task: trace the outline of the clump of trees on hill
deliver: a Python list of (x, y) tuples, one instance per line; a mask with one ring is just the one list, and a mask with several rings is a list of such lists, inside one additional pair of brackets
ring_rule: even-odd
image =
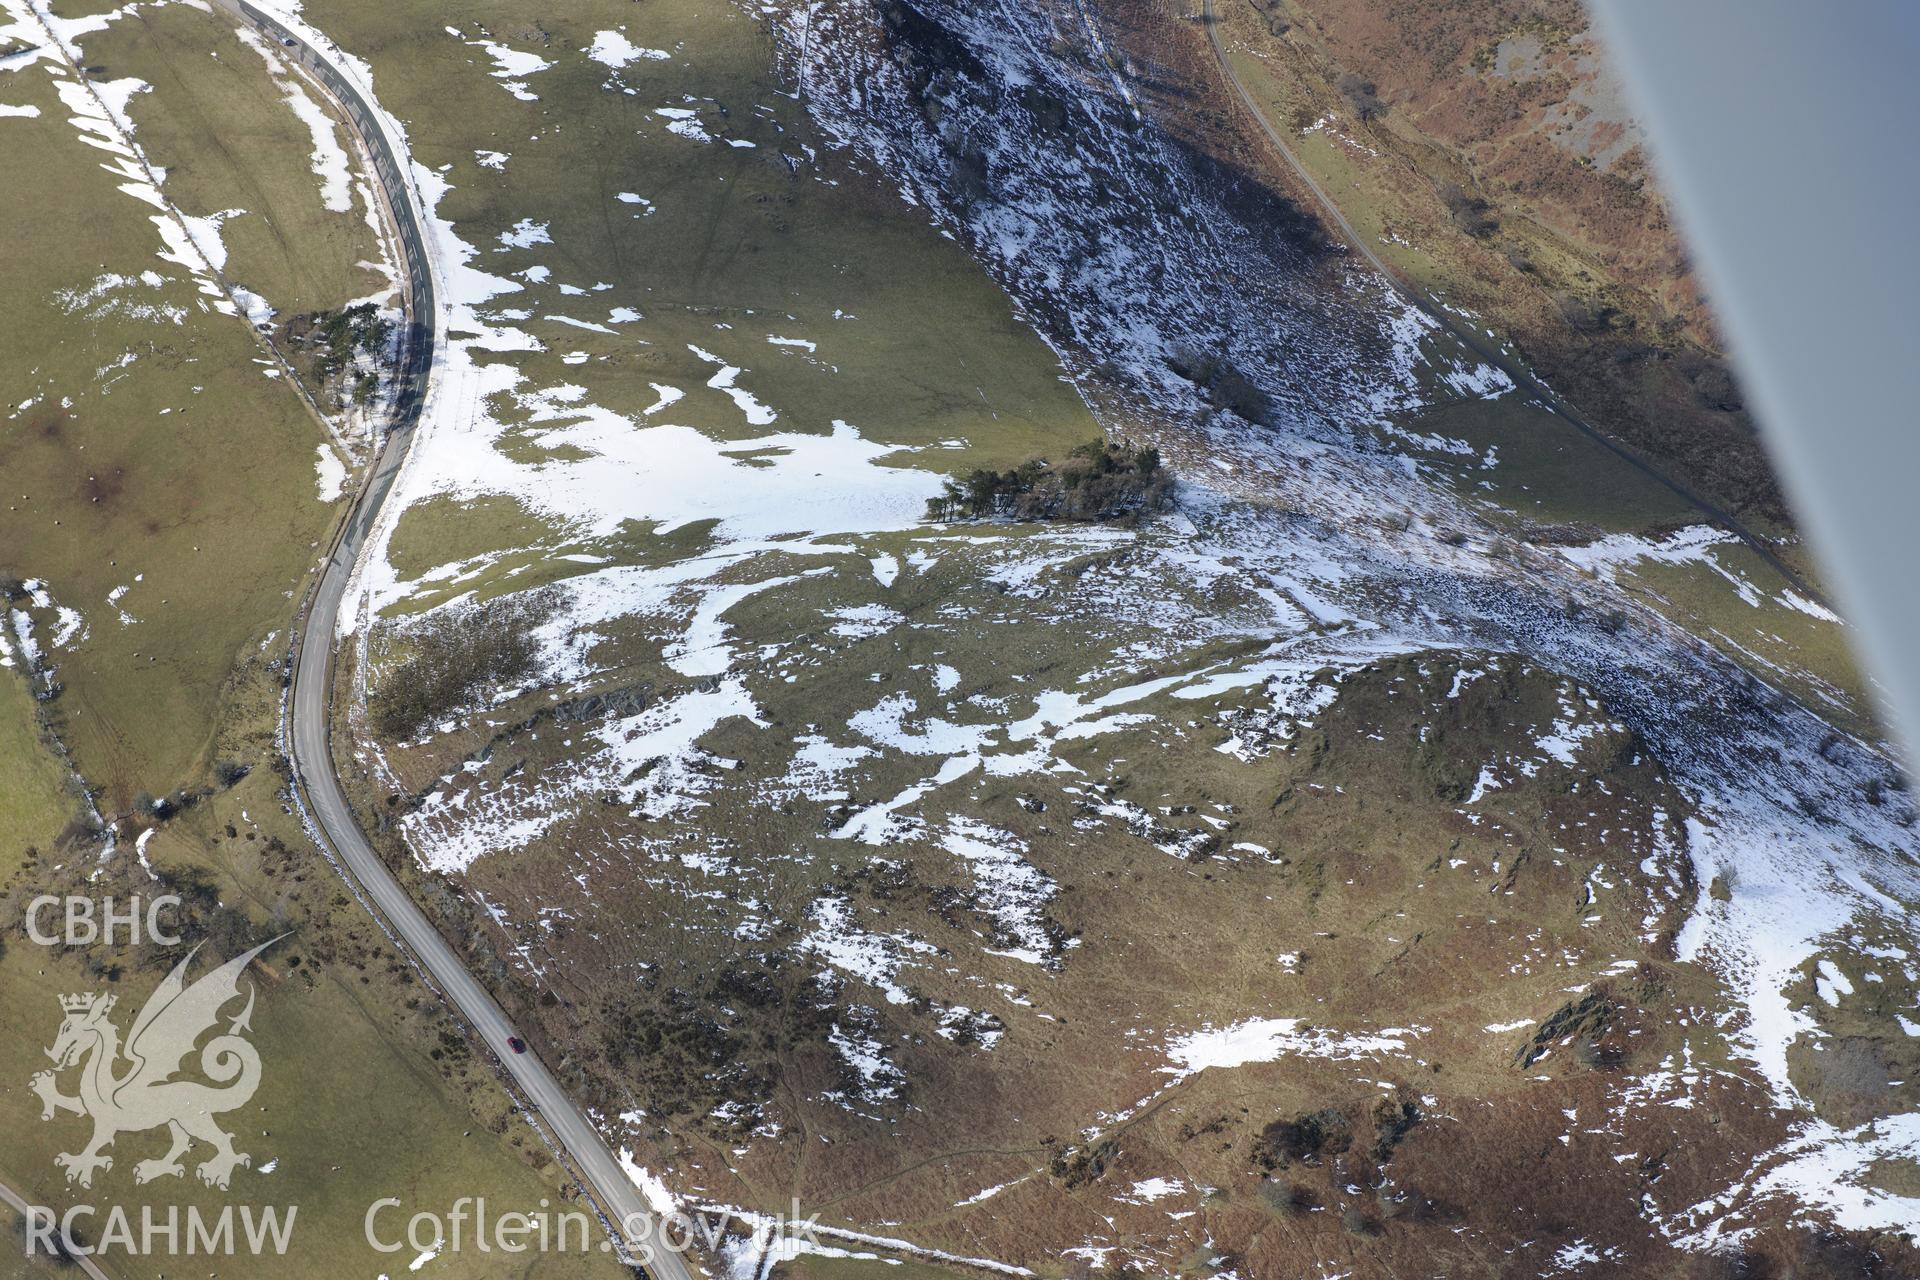
[(1223, 354), (1181, 350), (1167, 358), (1167, 365), (1175, 373), (1192, 384), (1212, 409), (1230, 411), (1252, 425), (1268, 424), (1274, 414), (1271, 398)]
[(533, 631), (553, 613), (554, 600), (544, 592), (529, 597), (509, 599), (491, 606), (433, 615), (403, 636), (406, 655), (382, 673), (369, 704), (375, 729), (388, 740), (403, 740), (497, 688), (523, 681), (534, 675), (539, 649)]
[(943, 494), (928, 501), (928, 518), (949, 521), (1007, 516), (1019, 520), (1120, 520), (1165, 508), (1171, 497), (1173, 479), (1163, 466), (1157, 449), (1096, 440), (1076, 447), (1058, 467), (1044, 459), (1034, 459), (1006, 471), (976, 470), (959, 480), (947, 479)]
[(1378, 95), (1377, 87), (1374, 82), (1354, 73), (1348, 72), (1339, 76), (1335, 87), (1350, 112), (1361, 121), (1370, 121), (1385, 113), (1386, 107)]
[(387, 357), (395, 325), (371, 302), (291, 318), (286, 327), (287, 342), (305, 358), (313, 385), (330, 388), (343, 399), (362, 406), (370, 401), (378, 382), (378, 364)]
[(1459, 230), (1476, 238), (1485, 238), (1498, 229), (1499, 223), (1487, 201), (1469, 192), (1457, 182), (1447, 181), (1441, 184), (1438, 191), (1451, 219)]

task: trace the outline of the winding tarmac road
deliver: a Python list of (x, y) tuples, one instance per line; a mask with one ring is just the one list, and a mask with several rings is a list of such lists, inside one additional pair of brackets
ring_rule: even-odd
[(1231, 63), (1213, 0), (1201, 0), (1201, 20), (1223, 77), (1291, 173), (1308, 189), (1337, 233), (1408, 301), (1473, 352), (1480, 359), (1505, 373), (1526, 395), (1738, 537), (1802, 595), (1824, 603), (1825, 595), (1807, 583), (1775, 553), (1771, 542), (1750, 530), (1736, 517), (1669, 476), (1592, 425), (1521, 363), (1498, 349), (1472, 326), (1464, 325), (1390, 265), (1355, 228), (1293, 150), (1284, 133), (1276, 127)]
[(624, 1236), (629, 1261), (642, 1266), (656, 1280), (694, 1280), (695, 1273), (681, 1253), (645, 1245), (662, 1240), (662, 1223), (587, 1117), (534, 1052), (514, 1053), (508, 1041), (518, 1034), (507, 1016), (389, 871), (357, 822), (335, 769), (330, 747), (333, 646), (340, 609), (359, 557), (378, 523), (414, 436), (432, 373), (438, 327), (430, 256), (425, 251), (424, 219), (396, 148), (357, 85), (301, 34), (242, 0), (219, 0), (221, 7), (272, 39), (314, 76), (355, 130), (363, 153), (370, 158), (401, 245), (410, 325), (400, 393), (381, 449), (324, 563), (319, 581), (296, 630), (288, 737), (295, 778), (323, 846), (361, 891), (361, 899), (408, 950), (505, 1070), (606, 1217)]

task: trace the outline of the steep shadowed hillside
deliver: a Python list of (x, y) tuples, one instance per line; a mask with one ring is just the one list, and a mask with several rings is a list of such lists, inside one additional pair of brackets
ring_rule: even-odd
[[(1489, 326), (1600, 428), (1660, 469), (1792, 547), (1792, 524), (1656, 181), (1641, 130), (1579, 3), (1526, 1), (1466, 6), (1411, 0), (1324, 4), (1309, 0), (1222, 0), (1166, 5), (1110, 0), (1099, 6), (1110, 48), (1158, 119), (1282, 188), (1303, 192), (1302, 169), (1401, 277), (1474, 326)], [(1285, 139), (1292, 164), (1261, 133), (1262, 121)]]

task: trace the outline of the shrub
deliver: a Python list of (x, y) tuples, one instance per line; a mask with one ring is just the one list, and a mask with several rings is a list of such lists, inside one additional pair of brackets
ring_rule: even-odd
[(1342, 1226), (1348, 1233), (1358, 1236), (1369, 1236), (1377, 1234), (1380, 1229), (1379, 1225), (1374, 1219), (1358, 1208), (1351, 1208), (1342, 1213)]
[(1208, 402), (1213, 408), (1229, 410), (1248, 422), (1259, 424), (1267, 421), (1272, 411), (1271, 399), (1263, 391), (1235, 369), (1227, 367), (1208, 388)]
[(1262, 1183), (1260, 1193), (1263, 1203), (1280, 1215), (1290, 1217), (1303, 1215), (1314, 1209), (1316, 1201), (1310, 1190), (1302, 1185), (1288, 1182), (1268, 1180)]
[(220, 906), (213, 913), (208, 927), (207, 938), (212, 950), (229, 959), (235, 958), (269, 936), (256, 926), (244, 912), (232, 907)]
[(1376, 86), (1373, 82), (1351, 72), (1341, 74), (1336, 83), (1335, 88), (1350, 112), (1361, 121), (1369, 121), (1384, 113), (1385, 105), (1378, 97)]
[(1261, 18), (1269, 34), (1275, 37), (1282, 37), (1289, 32), (1293, 24), (1281, 0), (1252, 0), (1252, 7)]
[(1578, 1041), (1575, 1048), (1576, 1060), (1586, 1069), (1600, 1071), (1612, 1071), (1624, 1066), (1628, 1056), (1625, 1047), (1618, 1042), (1598, 1035), (1588, 1035)]
[(1759, 1280), (1773, 1272), (1765, 1259), (1737, 1246), (1731, 1251), (1698, 1254), (1689, 1259), (1684, 1280)]
[(1808, 1230), (1799, 1235), (1786, 1273), (1798, 1280), (1867, 1280), (1888, 1274), (1881, 1256), (1865, 1245), (1843, 1234), (1820, 1230)]
[(1711, 358), (1701, 358), (1683, 369), (1699, 401), (1704, 407), (1723, 412), (1738, 412), (1744, 408), (1744, 400), (1728, 366), (1724, 362)]
[(1582, 333), (1599, 333), (1611, 327), (1615, 313), (1612, 309), (1604, 304), (1574, 295), (1562, 293), (1556, 296), (1555, 301), (1565, 322), (1576, 331)]
[(1517, 1049), (1514, 1058), (1515, 1065), (1525, 1069), (1549, 1051), (1553, 1043), (1569, 1036), (1589, 1036), (1597, 1038), (1605, 1034), (1614, 1019), (1617, 1009), (1606, 987), (1587, 992), (1577, 1000), (1569, 1000), (1537, 1026), (1532, 1036)]
[(1472, 194), (1453, 181), (1446, 181), (1439, 187), (1439, 194), (1457, 228), (1469, 235), (1478, 238), (1490, 235), (1498, 226), (1498, 221), (1492, 215), (1486, 201)]
[(532, 632), (554, 611), (552, 596), (541, 593), (480, 607), (433, 615), (403, 636), (408, 654), (380, 676), (371, 707), (375, 730), (390, 740), (404, 739), (473, 701), (484, 691), (528, 678), (534, 671), (538, 648)]
[(1249, 423), (1266, 424), (1272, 413), (1272, 404), (1269, 396), (1236, 368), (1224, 355), (1199, 355), (1182, 351), (1167, 362), (1174, 372), (1200, 389), (1208, 405), (1214, 409), (1231, 411)]
[(1437, 1206), (1416, 1187), (1404, 1187), (1395, 1191), (1383, 1190), (1377, 1197), (1378, 1221), (1387, 1222), (1423, 1223), (1435, 1217)]
[[(837, 1018), (832, 1006), (815, 1002), (811, 980), (779, 960), (754, 957), (692, 989), (649, 989), (647, 978), (597, 1009), (600, 1048), (613, 1069), (652, 1116), (703, 1116), (724, 1127), (726, 1122), (714, 1112), (729, 1102), (739, 1108), (758, 1108), (778, 1088), (784, 1055), (800, 1047), (823, 1046)], [(749, 1030), (740, 1012), (743, 1006), (751, 1010), (757, 1031)]]
[(1071, 1190), (1099, 1179), (1118, 1152), (1117, 1143), (1109, 1138), (1087, 1148), (1070, 1146), (1057, 1150), (1050, 1159), (1049, 1174)]
[[(14, 1246), (23, 1258), (39, 1254), (47, 1259), (47, 1270), (63, 1272), (74, 1265), (84, 1252), (90, 1252), (86, 1237), (77, 1226), (69, 1229), (55, 1220), (52, 1209), (31, 1205), (25, 1213), (15, 1211), (13, 1221)], [(28, 1264), (36, 1275), (40, 1269)], [(28, 1214), (34, 1215), (30, 1223)]]
[(1382, 1098), (1375, 1103), (1372, 1114), (1376, 1140), (1372, 1155), (1375, 1160), (1384, 1163), (1390, 1159), (1394, 1151), (1406, 1137), (1424, 1118), (1418, 1106), (1413, 1101)]
[(1278, 1120), (1268, 1125), (1256, 1139), (1250, 1158), (1257, 1165), (1269, 1170), (1283, 1168), (1295, 1162), (1311, 1162), (1322, 1156), (1345, 1152), (1351, 1144), (1351, 1126), (1343, 1113), (1337, 1109), (1329, 1108), (1317, 1112), (1300, 1114), (1289, 1120)]
[(963, 202), (974, 203), (988, 198), (992, 191), (991, 175), (987, 156), (983, 148), (976, 142), (970, 142), (953, 158), (951, 172), (951, 190)]

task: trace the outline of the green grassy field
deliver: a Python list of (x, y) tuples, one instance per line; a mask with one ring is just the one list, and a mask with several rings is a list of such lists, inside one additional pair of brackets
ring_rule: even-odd
[(1534, 526), (1574, 525), (1610, 533), (1659, 529), (1698, 519), (1698, 511), (1672, 491), (1538, 405), (1511, 393), (1495, 399), (1454, 399), (1407, 418), (1404, 430), (1466, 443), (1471, 454), (1426, 449), (1397, 437), (1396, 446), (1416, 457), (1499, 523), (1521, 533)]
[[(438, 210), (479, 253), (474, 265), (517, 286), (482, 310), (539, 339), (542, 350), (486, 355), (523, 373), (522, 395), (559, 386), (575, 389), (551, 412), (495, 395), (483, 408), (506, 427), (494, 449), (526, 472), (587, 457), (579, 446), (549, 439), (571, 404), (592, 404), (628, 418), (642, 460), (648, 421), (687, 425), (720, 442), (785, 432), (824, 436), (845, 420), (867, 439), (910, 449), (882, 462), (953, 472), (1059, 452), (1099, 433), (1053, 357), (959, 246), (933, 232), (921, 216), (828, 149), (770, 69), (771, 45), (764, 27), (727, 6), (586, 4), (531, 20), (510, 4), (484, 4), (444, 15), (460, 36), (387, 6), (344, 0), (315, 6), (309, 17), (370, 58), (382, 103), (408, 124), (416, 156), (452, 186)], [(486, 594), (584, 570), (555, 556), (593, 552), (627, 564), (654, 556), (644, 524), (593, 545), (583, 543), (564, 512), (531, 509), (503, 495), (422, 502), (404, 514), (393, 539), (393, 561), (405, 576), (483, 556), (462, 586)], [(618, 30), (634, 44), (671, 53), (614, 70), (580, 55), (601, 30)], [(480, 42), (487, 39), (554, 64), (524, 76), (525, 101), (509, 92)], [(751, 424), (692, 345), (742, 370), (735, 385), (779, 412), (773, 424)], [(696, 111), (709, 143), (668, 132), (661, 108)], [(658, 383), (685, 392), (669, 411), (647, 420)], [(541, 228), (547, 240), (516, 248), (502, 241), (523, 223)]]
[(1643, 562), (1625, 567), (1617, 578), (1630, 590), (1696, 634), (1702, 635), (1758, 677), (1792, 694), (1832, 723), (1871, 742), (1883, 739), (1872, 692), (1858, 664), (1846, 627), (1786, 603), (1789, 586), (1745, 544), (1729, 543), (1709, 549), (1710, 564)]
[[(155, 259), (162, 245), (145, 205), (121, 193), (70, 128), (43, 72), (15, 74), (8, 93), (32, 92), (43, 116), (7, 120), (0, 142), (9, 164), (41, 176), (0, 193), (0, 214), (22, 240), (11, 283), (22, 302), (0, 319), (0, 376), (29, 400), (3, 424), (9, 471), (6, 511), (0, 513), (1, 567), (20, 577), (43, 579), (54, 602), (80, 612), (85, 630), (49, 657), (66, 692), (50, 708), (81, 772), (102, 791), (101, 810), (122, 813), (141, 791), (164, 795), (202, 770), (226, 675), (238, 659), (289, 618), (294, 593), (331, 515), (316, 499), (314, 455), (322, 434), (286, 388), (262, 374), (262, 354), (243, 322), (208, 312), (181, 269)], [(160, 92), (137, 99), (135, 116), (158, 116), (166, 103)], [(129, 279), (100, 289), (102, 271)], [(153, 311), (173, 307), (180, 324)]]
[[(0, 1052), (0, 1177), (35, 1199), (217, 1207), (234, 1200), (301, 1206), (290, 1257), (220, 1264), (220, 1275), (327, 1276), (402, 1270), (414, 1256), (376, 1254), (362, 1242), (362, 1213), (380, 1195), (441, 1212), (459, 1196), (486, 1195), (504, 1210), (562, 1201), (566, 1179), (432, 995), (424, 991), (287, 811), (275, 744), (285, 630), (334, 511), (317, 499), (315, 450), (326, 435), (269, 367), (245, 321), (210, 311), (184, 267), (163, 261), (152, 207), (123, 193), (76, 132), (46, 70), (33, 67), (0, 77), (0, 99), (41, 108), (41, 115), (0, 119), (0, 159), (36, 179), (0, 191), (0, 211), (15, 238), (10, 307), (0, 322), (0, 376), (13, 408), (0, 424), (8, 471), (0, 528), (0, 572), (38, 582), (46, 602), (22, 600), (61, 694), (46, 707), (108, 820), (130, 814), (137, 796), (191, 789), (194, 802), (147, 834), (139, 853), (162, 874), (194, 874), (259, 937), (289, 931), (258, 972), (254, 1037), (265, 1065), (260, 1093), (229, 1127), (255, 1159), (226, 1196), (189, 1181), (133, 1186), (132, 1165), (163, 1147), (164, 1134), (125, 1134), (115, 1147), (116, 1167), (84, 1194), (66, 1186), (50, 1157), (83, 1143), (84, 1121), (44, 1123), (26, 1085), (61, 1019), (57, 995), (109, 985), (120, 995), (122, 1028), (161, 974), (127, 949), (47, 952), (24, 936), (17, 908), (38, 891), (155, 892), (125, 829), (115, 859), (95, 865), (96, 845), (62, 842), (62, 829), (79, 808), (60, 759), (38, 740), (22, 669), (0, 673), (0, 866), (9, 890), (0, 964), (0, 1022), (17, 1032)], [(188, 215), (221, 213), (229, 275), (286, 312), (339, 304), (378, 285), (357, 263), (375, 252), (362, 212), (327, 212), (306, 158), (312, 141), (259, 60), (218, 18), (179, 6), (129, 12), (84, 42), (83, 56), (96, 79), (139, 78), (152, 87), (128, 100), (138, 139)], [(509, 1270), (471, 1253), (437, 1260), (434, 1275), (617, 1275), (606, 1256), (526, 1258)], [(178, 1275), (180, 1259), (111, 1260), (114, 1276)], [(216, 778), (216, 761), (251, 770), (236, 786)], [(0, 1275), (27, 1265), (8, 1249)]]
[[(126, 1134), (114, 1145), (115, 1165), (85, 1194), (87, 1203), (195, 1205), (212, 1214), (226, 1203), (297, 1205), (295, 1244), (285, 1259), (238, 1260), (222, 1274), (331, 1277), (348, 1268), (392, 1271), (415, 1257), (378, 1254), (364, 1243), (362, 1220), (369, 1205), (383, 1196), (400, 1197), (413, 1210), (443, 1212), (461, 1196), (485, 1196), (502, 1211), (566, 1205), (569, 1183), (435, 998), (422, 987), (280, 804), (280, 780), (265, 760), (278, 681), (256, 661), (238, 680), (219, 741), (222, 757), (253, 766), (237, 785), (194, 804), (152, 832), (141, 852), (171, 882), (198, 872), (259, 940), (286, 933), (252, 973), (258, 1000), (252, 1026), (264, 1068), (259, 1093), (225, 1125), (255, 1161), (224, 1194), (187, 1180), (135, 1186), (132, 1165), (162, 1149), (164, 1134)], [(14, 912), (32, 893), (77, 891), (96, 897), (160, 891), (126, 855), (95, 868), (49, 854), (10, 881), (4, 953), (0, 953), (0, 1018), (17, 1030), (0, 1054), (0, 1124), (14, 1137), (0, 1157), (0, 1178), (47, 1205), (80, 1202), (51, 1162), (55, 1152), (78, 1149), (86, 1125), (72, 1116), (41, 1124), (38, 1100), (25, 1088), (60, 1022), (59, 995), (105, 987), (119, 996), (122, 1029), (182, 947), (148, 964), (129, 946), (46, 951), (25, 938)], [(511, 1275), (554, 1276), (618, 1274), (605, 1257), (593, 1255), (529, 1257)], [(469, 1251), (437, 1260), (434, 1274), (499, 1276), (498, 1261)], [(179, 1258), (111, 1265), (115, 1275), (173, 1274)]]
[[(488, 247), (523, 218), (545, 225), (553, 244), (485, 253), (484, 269), (499, 272), (546, 264), (554, 276), (499, 301), (539, 313), (526, 326), (556, 352), (582, 351), (590, 358), (565, 372), (597, 404), (635, 415), (655, 399), (650, 379), (686, 388), (673, 418), (718, 435), (748, 434), (730, 399), (704, 385), (714, 368), (685, 349), (692, 342), (747, 370), (738, 384), (781, 410), (781, 429), (825, 432), (838, 417), (889, 443), (922, 445), (953, 438), (981, 441), (942, 458), (955, 467), (1020, 460), (1088, 421), (1051, 356), (959, 246), (938, 236), (880, 184), (819, 181), (842, 176), (834, 160), (805, 157), (825, 145), (770, 72), (771, 44), (764, 27), (732, 9), (681, 2), (636, 8), (602, 1), (529, 22), (507, 3), (463, 8), (455, 25), (555, 61), (526, 80), (538, 102), (522, 102), (476, 71), (487, 54), (426, 24), (402, 23), (391, 9), (347, 2), (314, 11), (408, 68), (380, 81), (384, 103), (403, 118), (426, 117), (416, 144), (425, 164), (446, 164), (453, 190), (441, 208), (469, 242)], [(670, 60), (642, 60), (616, 73), (578, 55), (598, 30), (612, 27), (635, 44), (675, 52)], [(717, 141), (706, 144), (668, 132), (656, 110), (687, 102)], [(599, 322), (623, 304), (646, 318), (603, 335), (552, 322), (548, 312)], [(478, 165), (474, 152), (491, 146), (511, 157), (497, 170)], [(769, 335), (812, 340), (814, 352), (770, 345)], [(522, 358), (530, 372), (551, 373), (551, 353)], [(561, 283), (593, 290), (586, 298), (559, 294)], [(623, 191), (652, 204), (623, 203)]]
[(69, 789), (66, 771), (59, 760), (39, 738), (34, 717), (34, 707), (24, 683), (15, 672), (0, 672), (0, 833), (0, 871), (9, 871), (18, 864), (26, 846), (50, 846), (65, 824), (79, 812), (79, 798)]
[[(1677, 529), (1704, 523), (1698, 511), (1669, 489), (1536, 405), (1511, 394), (1493, 400), (1463, 399), (1446, 402), (1407, 419), (1391, 442), (1461, 494), (1497, 529), (1522, 540), (1578, 544), (1612, 534), (1634, 534), (1656, 541)], [(1726, 543), (1704, 552), (1712, 564), (1637, 561), (1622, 566), (1615, 577), (1634, 596), (1768, 682), (1785, 688), (1822, 714), (1873, 742), (1884, 736), (1845, 626), (1815, 612), (1786, 604), (1792, 585), (1743, 543)]]
[[(365, 266), (383, 256), (357, 189), (346, 212), (328, 210), (310, 159), (314, 144), (311, 132), (289, 106), (258, 51), (241, 41), (227, 17), (184, 5), (134, 10), (126, 20), (89, 42), (89, 57), (104, 61), (109, 76), (135, 76), (153, 85), (152, 93), (135, 98), (131, 111), (141, 143), (167, 171), (167, 194), (189, 213), (206, 214), (234, 207), (244, 211), (223, 223), (227, 278), (264, 295), (281, 318), (336, 306), (388, 287), (388, 277)], [(351, 145), (347, 130), (335, 123), (333, 136), (344, 153)], [(325, 100), (303, 83), (304, 93), (318, 105)], [(276, 75), (289, 79), (284, 62)]]
[[(0, 1118), (12, 1136), (0, 1166), (0, 1177), (43, 1204), (195, 1205), (210, 1215), (229, 1203), (298, 1207), (293, 1246), (284, 1258), (239, 1259), (218, 1268), (227, 1275), (332, 1277), (354, 1267), (373, 1272), (403, 1266), (415, 1256), (381, 1254), (364, 1243), (362, 1220), (370, 1204), (387, 1195), (401, 1198), (410, 1208), (444, 1213), (459, 1197), (484, 1195), (503, 1212), (567, 1203), (554, 1165), (537, 1172), (518, 1157), (538, 1149), (538, 1140), (521, 1122), (500, 1120), (497, 1135), (452, 1092), (424, 1051), (430, 1039), (415, 1027), (388, 1027), (400, 1004), (390, 991), (366, 993), (351, 973), (328, 973), (316, 987), (261, 982), (254, 1040), (263, 1058), (263, 1085), (245, 1115), (227, 1120), (238, 1148), (254, 1155), (254, 1170), (237, 1171), (230, 1194), (202, 1187), (190, 1180), (136, 1187), (130, 1171), (135, 1162), (164, 1151), (165, 1133), (125, 1134), (115, 1143), (116, 1166), (85, 1193), (65, 1186), (50, 1157), (57, 1151), (77, 1150), (86, 1138), (86, 1122), (70, 1117), (41, 1124), (38, 1100), (17, 1084), (0, 1097)], [(0, 965), (0, 997), (9, 1025), (21, 1030), (0, 1060), (8, 1079), (23, 1082), (44, 1060), (38, 1055), (60, 1023), (56, 996), (95, 985), (74, 961), (50, 963), (17, 944)], [(530, 1276), (618, 1274), (603, 1258), (530, 1258), (511, 1274)], [(440, 1259), (435, 1274), (474, 1276), (503, 1275), (490, 1260), (463, 1253)], [(185, 1259), (116, 1260), (108, 1269), (129, 1276), (171, 1274)], [(122, 981), (132, 1006), (159, 975), (145, 973)]]
[[(0, 1276), (8, 1280), (46, 1280), (50, 1278), (75, 1274), (72, 1268), (55, 1262), (41, 1253), (25, 1257), (23, 1247), (16, 1247), (16, 1242), (21, 1241), (21, 1226), (9, 1226), (6, 1248), (0, 1254)], [(19, 1215), (9, 1208), (4, 1215), (14, 1223), (20, 1223)]]

